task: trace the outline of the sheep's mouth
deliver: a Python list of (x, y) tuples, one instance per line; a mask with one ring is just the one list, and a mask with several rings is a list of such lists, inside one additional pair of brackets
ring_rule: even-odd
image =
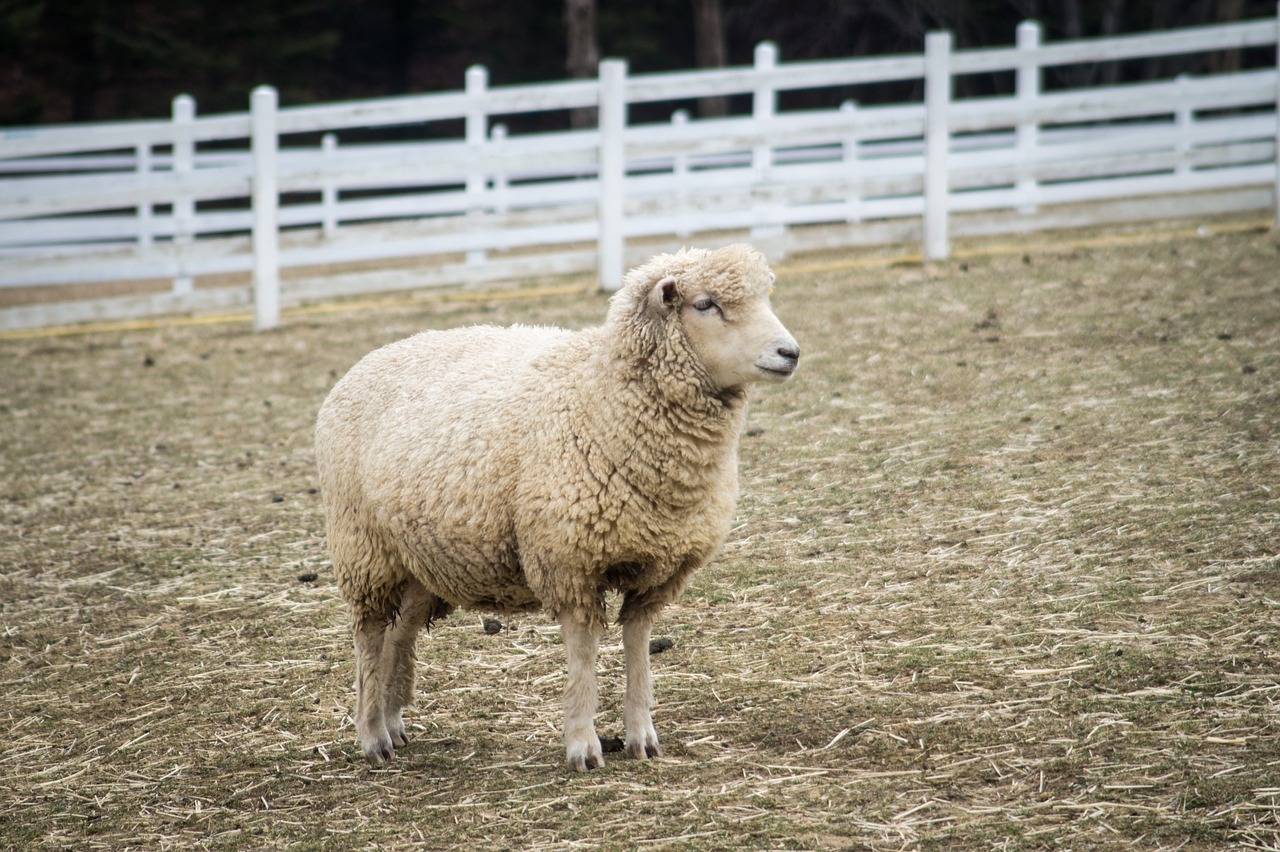
[(781, 382), (789, 380), (794, 373), (796, 368), (793, 366), (781, 368), (766, 367), (758, 364), (754, 365), (764, 376), (768, 381)]

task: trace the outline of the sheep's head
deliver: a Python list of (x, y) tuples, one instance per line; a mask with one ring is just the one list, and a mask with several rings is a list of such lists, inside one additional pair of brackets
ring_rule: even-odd
[(771, 310), (770, 297), (775, 277), (761, 254), (747, 245), (732, 245), (717, 250), (685, 249), (674, 255), (660, 255), (629, 273), (623, 289), (615, 298), (610, 318), (626, 313), (653, 329), (657, 336), (691, 356), (691, 368), (718, 393), (754, 382), (784, 382), (792, 376), (798, 364), (799, 346)]

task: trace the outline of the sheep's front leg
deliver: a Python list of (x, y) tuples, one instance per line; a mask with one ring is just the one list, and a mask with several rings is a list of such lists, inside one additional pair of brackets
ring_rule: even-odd
[(581, 620), (572, 610), (560, 614), (560, 621), (567, 657), (567, 680), (564, 705), (564, 736), (567, 760), (571, 767), (579, 771), (603, 767), (604, 762), (601, 744), (594, 728), (594, 717), (597, 709), (598, 693), (595, 668), (598, 651), (598, 630), (588, 619)]
[(649, 648), (652, 620), (644, 615), (639, 615), (623, 623), (623, 640), (626, 674), (626, 688), (624, 704), (625, 749), (630, 756), (637, 759), (663, 756), (651, 717), (653, 698)]

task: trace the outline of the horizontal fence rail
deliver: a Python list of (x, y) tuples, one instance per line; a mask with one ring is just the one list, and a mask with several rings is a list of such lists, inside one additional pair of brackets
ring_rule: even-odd
[[(951, 237), (1280, 207), (1280, 74), (1274, 61), (1265, 67), (1131, 83), (1044, 90), (1045, 68), (1267, 48), (1277, 57), (1279, 18), (1136, 35), (1043, 44), (1037, 24), (1020, 24), (1013, 47), (955, 50), (947, 33), (929, 34), (923, 54), (781, 63), (772, 44), (760, 44), (752, 66), (631, 76), (622, 60), (602, 61), (599, 79), (491, 88), (485, 68), (471, 68), (460, 91), (318, 105), (278, 107), (273, 89), (259, 88), (247, 113), (199, 116), (192, 98), (178, 96), (169, 119), (0, 130), (0, 294), (22, 294), (0, 309), (0, 330), (178, 312), (252, 308), (259, 330), (277, 325), (281, 306), (344, 295), (595, 270), (605, 289), (619, 287), (625, 265), (658, 248), (748, 238), (772, 253), (919, 239), (927, 258), (946, 258)], [(923, 98), (813, 109), (778, 109), (781, 93), (894, 85), (923, 92)], [(667, 122), (633, 122), (629, 108), (736, 95), (750, 98), (750, 114), (700, 120), (676, 108)], [(599, 126), (587, 130), (511, 133), (505, 123), (518, 115), (597, 109)], [(998, 96), (956, 98), (957, 76), (1012, 73), (1014, 92)], [(344, 142), (344, 133), (397, 127), (397, 142)], [(136, 283), (130, 295), (94, 297), (94, 284)], [(415, 258), (414, 266), (342, 268)]]

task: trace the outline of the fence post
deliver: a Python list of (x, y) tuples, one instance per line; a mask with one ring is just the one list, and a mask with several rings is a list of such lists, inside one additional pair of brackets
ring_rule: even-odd
[(601, 288), (608, 291), (618, 290), (623, 282), (625, 241), (623, 232), (625, 201), (625, 152), (624, 137), (627, 115), (626, 91), (627, 61), (619, 59), (604, 59), (599, 64), (599, 99), (599, 194), (598, 275)]
[[(478, 155), (482, 152), (488, 135), (485, 94), (488, 87), (488, 72), (484, 66), (474, 65), (465, 71), (465, 91), (468, 99), (465, 118), (465, 141), (473, 157), (473, 163), (480, 159)], [(483, 202), (487, 185), (487, 175), (482, 172), (470, 172), (466, 180), (466, 192), (468, 203), (468, 215), (473, 217), (483, 213)], [(485, 250), (472, 250), (467, 253), (467, 264), (481, 264), (485, 262), (486, 254)]]
[[(152, 214), (152, 206), (150, 201), (137, 205), (138, 245), (144, 248), (152, 246), (154, 241), (154, 228)], [(150, 143), (136, 145), (135, 169), (140, 179), (144, 180), (152, 171), (152, 153)]]
[[(494, 202), (493, 207), (495, 213), (504, 214), (509, 211), (509, 199), (508, 195), (509, 181), (505, 164), (496, 171), (493, 177)], [(508, 127), (502, 123), (498, 123), (493, 126), (490, 135), (490, 140), (495, 153), (501, 162), (508, 133)]]
[[(179, 273), (174, 279), (172, 289), (175, 294), (188, 294), (194, 290), (193, 277), (187, 272), (184, 247), (190, 245), (194, 239), (194, 219), (195, 209), (194, 198), (180, 187), (172, 204), (173, 236)], [(188, 95), (178, 95), (172, 102), (172, 120), (174, 124), (171, 167), (175, 176), (190, 174), (194, 167), (194, 137), (195, 99)]]
[(278, 150), (277, 119), (278, 94), (275, 88), (263, 85), (253, 90), (251, 100), (252, 208), (254, 331), (274, 330), (279, 324), (278, 180), (277, 169)]
[[(1040, 64), (1034, 53), (1039, 49), (1041, 38), (1041, 28), (1039, 22), (1025, 20), (1016, 27), (1016, 48), (1019, 54), (1015, 80), (1016, 99), (1023, 117), (1035, 109), (1040, 93), (1041, 82)], [(1038, 125), (1036, 121), (1027, 119), (1020, 122), (1015, 129), (1015, 143), (1018, 165), (1017, 196), (1019, 200), (1019, 212), (1032, 213), (1036, 212), (1037, 183), (1035, 172), (1036, 149), (1038, 144)]]
[(1277, 3), (1276, 18), (1276, 68), (1277, 72), (1275, 138), (1275, 173), (1273, 193), (1274, 223), (1274, 228), (1280, 228), (1280, 3)]
[[(691, 229), (688, 225), (689, 215), (687, 207), (688, 201), (688, 176), (689, 172), (688, 155), (683, 153), (678, 153), (673, 156), (672, 171), (675, 182), (677, 202), (677, 208), (680, 212), (677, 222), (676, 235), (680, 237), (688, 237), (691, 233)], [(688, 111), (681, 109), (673, 112), (671, 118), (674, 138), (679, 139), (683, 136), (682, 130), (688, 123), (690, 116)]]
[[(759, 79), (775, 68), (777, 63), (778, 49), (774, 43), (766, 41), (757, 44), (754, 53), (754, 72), (758, 78), (754, 88), (752, 106), (752, 116), (756, 132), (767, 133), (776, 113), (776, 92), (771, 81)], [(766, 143), (754, 147), (752, 155), (753, 183), (757, 189), (764, 189), (772, 164), (772, 148)], [(756, 223), (751, 229), (751, 237), (756, 238), (774, 236), (782, 231), (782, 227), (773, 221), (768, 205), (759, 201), (753, 205), (753, 218)]]
[(859, 136), (858, 131), (857, 101), (847, 100), (840, 105), (840, 112), (847, 120), (848, 127), (842, 143), (842, 155), (846, 173), (850, 180), (852, 188), (846, 202), (847, 211), (846, 220), (850, 225), (861, 221), (861, 167), (858, 157)]
[(926, 115), (924, 181), (924, 256), (926, 260), (943, 260), (949, 256), (948, 221), (948, 168), (949, 136), (948, 117), (952, 83), (949, 65), (952, 37), (949, 31), (936, 31), (926, 34), (925, 55), (925, 111)]
[(322, 208), (322, 232), (325, 238), (331, 238), (336, 234), (339, 218), (337, 206), (338, 200), (338, 193), (336, 185), (329, 176), (336, 167), (337, 138), (334, 133), (325, 133), (321, 139), (322, 158), (324, 162), (324, 172), (326, 176), (322, 188), (321, 204)]
[(1192, 108), (1188, 105), (1187, 94), (1189, 86), (1189, 75), (1180, 74), (1174, 79), (1179, 89), (1178, 104), (1174, 117), (1175, 125), (1174, 147), (1176, 156), (1175, 174), (1177, 178), (1184, 178), (1192, 172), (1190, 157), (1191, 145), (1190, 141), (1194, 116)]

